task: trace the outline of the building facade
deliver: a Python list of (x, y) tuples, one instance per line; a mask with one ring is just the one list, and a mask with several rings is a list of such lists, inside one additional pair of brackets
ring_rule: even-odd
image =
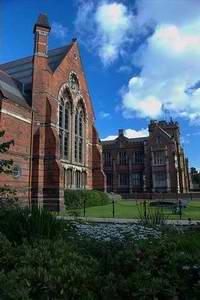
[(102, 149), (97, 132), (94, 125), (94, 114), (91, 100), (81, 61), (79, 49), (76, 39), (66, 46), (48, 51), (48, 37), (51, 29), (46, 15), (40, 15), (34, 27), (34, 52), (32, 56), (10, 62), (0, 65), (0, 130), (5, 130), (4, 141), (13, 139), (15, 143), (5, 155), (1, 154), (0, 159), (12, 159), (14, 163), (12, 175), (0, 175), (0, 185), (6, 184), (16, 189), (20, 200), (24, 204), (37, 204), (55, 210), (62, 209), (64, 204), (64, 189), (79, 189), (83, 188), (105, 190), (105, 178), (102, 166)]
[(119, 130), (119, 136), (114, 140), (106, 141), (102, 141), (103, 151), (103, 166), (107, 181), (107, 191), (125, 194), (131, 194), (137, 192), (150, 192), (148, 193), (161, 192), (184, 193), (189, 191), (189, 182), (188, 161), (185, 157), (183, 149), (180, 143), (180, 132), (178, 123), (172, 121), (168, 122), (164, 121), (151, 121), (149, 125), (149, 137), (139, 138), (128, 138), (124, 136), (123, 130)]

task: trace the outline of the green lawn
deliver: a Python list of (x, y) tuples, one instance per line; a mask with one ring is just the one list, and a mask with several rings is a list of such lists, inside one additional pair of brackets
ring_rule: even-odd
[[(134, 218), (138, 218), (139, 216), (139, 210), (143, 212), (143, 206), (142, 204), (138, 204), (134, 201), (126, 200), (119, 200), (115, 202), (115, 209), (114, 207), (115, 214), (115, 218), (125, 218), (129, 219)], [(86, 211), (85, 216), (88, 217), (113, 218), (113, 207), (112, 203), (106, 205), (102, 206), (98, 206), (86, 208)], [(191, 218), (192, 220), (199, 219), (200, 219), (200, 201), (196, 200), (194, 200), (188, 204), (187, 208), (182, 210), (182, 219), (186, 219)], [(166, 209), (164, 208), (163, 210), (166, 215), (168, 219), (179, 219), (179, 215), (174, 214), (173, 215), (171, 210), (170, 209)], [(76, 210), (77, 213), (80, 213), (80, 216), (83, 216), (83, 209), (79, 209), (81, 210)], [(149, 208), (153, 210), (157, 208)]]

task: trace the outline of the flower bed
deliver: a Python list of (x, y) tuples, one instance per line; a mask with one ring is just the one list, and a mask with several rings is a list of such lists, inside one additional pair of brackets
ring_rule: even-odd
[(137, 224), (114, 224), (100, 223), (93, 225), (95, 224), (87, 223), (74, 223), (76, 231), (79, 236), (86, 236), (93, 239), (98, 240), (110, 241), (114, 239), (122, 240), (128, 237), (129, 237), (136, 240), (142, 240), (150, 238), (148, 237), (155, 238), (160, 238), (161, 234), (159, 228), (153, 228), (147, 227)]

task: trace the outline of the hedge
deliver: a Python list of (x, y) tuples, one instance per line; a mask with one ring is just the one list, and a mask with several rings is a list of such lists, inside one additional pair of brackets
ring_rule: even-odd
[[(46, 211), (38, 210), (31, 211), (27, 210), (6, 210), (1, 209), (0, 244), (0, 300), (63, 300), (67, 299), (76, 300), (108, 300), (112, 299), (119, 300), (125, 299), (130, 300), (171, 300), (175, 299), (190, 300), (200, 299), (200, 233), (199, 229), (184, 231), (178, 231), (166, 229), (160, 239), (149, 239), (141, 241), (133, 241), (128, 239), (122, 242), (115, 240), (110, 242), (98, 241), (78, 236), (73, 228), (73, 224), (62, 221), (66, 234), (58, 234), (61, 230)], [(53, 226), (57, 227), (55, 232)], [(17, 236), (13, 234), (19, 232)]]
[(105, 205), (109, 203), (110, 201), (110, 199), (106, 193), (94, 190), (65, 190), (64, 199), (65, 197), (65, 208), (68, 209), (74, 209), (83, 208), (85, 201), (85, 207), (89, 207), (96, 206)]
[(192, 244), (191, 233), (181, 240), (181, 235), (170, 238), (163, 238), (157, 241), (153, 240), (131, 243), (127, 241), (122, 243), (118, 242), (100, 242), (78, 238), (72, 239), (45, 240), (39, 239), (29, 242), (25, 240), (19, 245), (11, 243), (4, 235), (0, 234), (0, 300), (32, 300), (54, 300), (76, 299), (85, 300), (108, 300), (113, 299), (120, 300), (124, 299), (129, 300), (171, 300), (175, 299), (190, 300), (200, 299), (200, 278), (199, 233), (193, 236), (197, 242)]

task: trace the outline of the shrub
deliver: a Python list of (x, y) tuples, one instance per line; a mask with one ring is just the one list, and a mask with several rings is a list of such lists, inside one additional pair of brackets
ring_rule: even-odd
[(160, 208), (151, 208), (147, 203), (145, 200), (144, 202), (137, 205), (138, 212), (138, 216), (141, 224), (152, 226), (159, 225), (164, 225), (166, 221), (166, 217), (165, 215), (162, 207)]
[[(170, 236), (164, 236), (158, 240), (149, 240), (132, 243), (129, 239), (125, 242), (103, 242), (86, 239), (80, 239), (36, 240), (31, 243), (26, 241), (17, 246), (10, 243), (5, 236), (0, 234), (0, 299), (35, 299), (39, 300), (58, 299), (83, 299), (92, 300), (125, 299), (129, 300), (154, 299), (162, 300), (166, 299), (199, 299), (200, 293), (200, 259), (199, 250), (200, 234), (189, 232), (182, 234), (175, 233)], [(189, 248), (194, 239), (196, 241), (192, 253), (183, 250)]]
[(37, 238), (50, 238), (54, 239), (63, 234), (64, 230), (64, 226), (63, 221), (56, 219), (51, 213), (46, 210), (35, 207), (31, 208), (32, 209), (26, 208), (15, 207), (13, 208), (0, 208), (0, 231), (12, 242), (21, 243), (25, 239), (31, 240)]
[[(60, 299), (86, 299), (84, 300), (94, 299), (94, 288), (96, 279), (94, 271), (97, 269), (98, 262), (91, 257), (85, 257), (77, 252), (71, 250), (71, 247), (63, 240), (52, 241), (50, 240), (41, 240), (35, 241), (31, 244), (25, 242), (17, 247), (9, 248), (9, 242), (0, 234), (0, 243), (3, 248), (3, 252), (1, 249), (0, 266), (0, 299), (24, 299), (29, 300), (33, 299), (37, 300)], [(8, 257), (10, 261), (10, 266), (5, 269), (5, 261), (8, 261)]]
[(74, 209), (83, 208), (85, 201), (85, 207), (97, 206), (109, 204), (110, 200), (107, 194), (106, 193), (94, 190), (65, 190), (65, 196), (64, 194), (65, 200), (65, 205), (66, 209)]

